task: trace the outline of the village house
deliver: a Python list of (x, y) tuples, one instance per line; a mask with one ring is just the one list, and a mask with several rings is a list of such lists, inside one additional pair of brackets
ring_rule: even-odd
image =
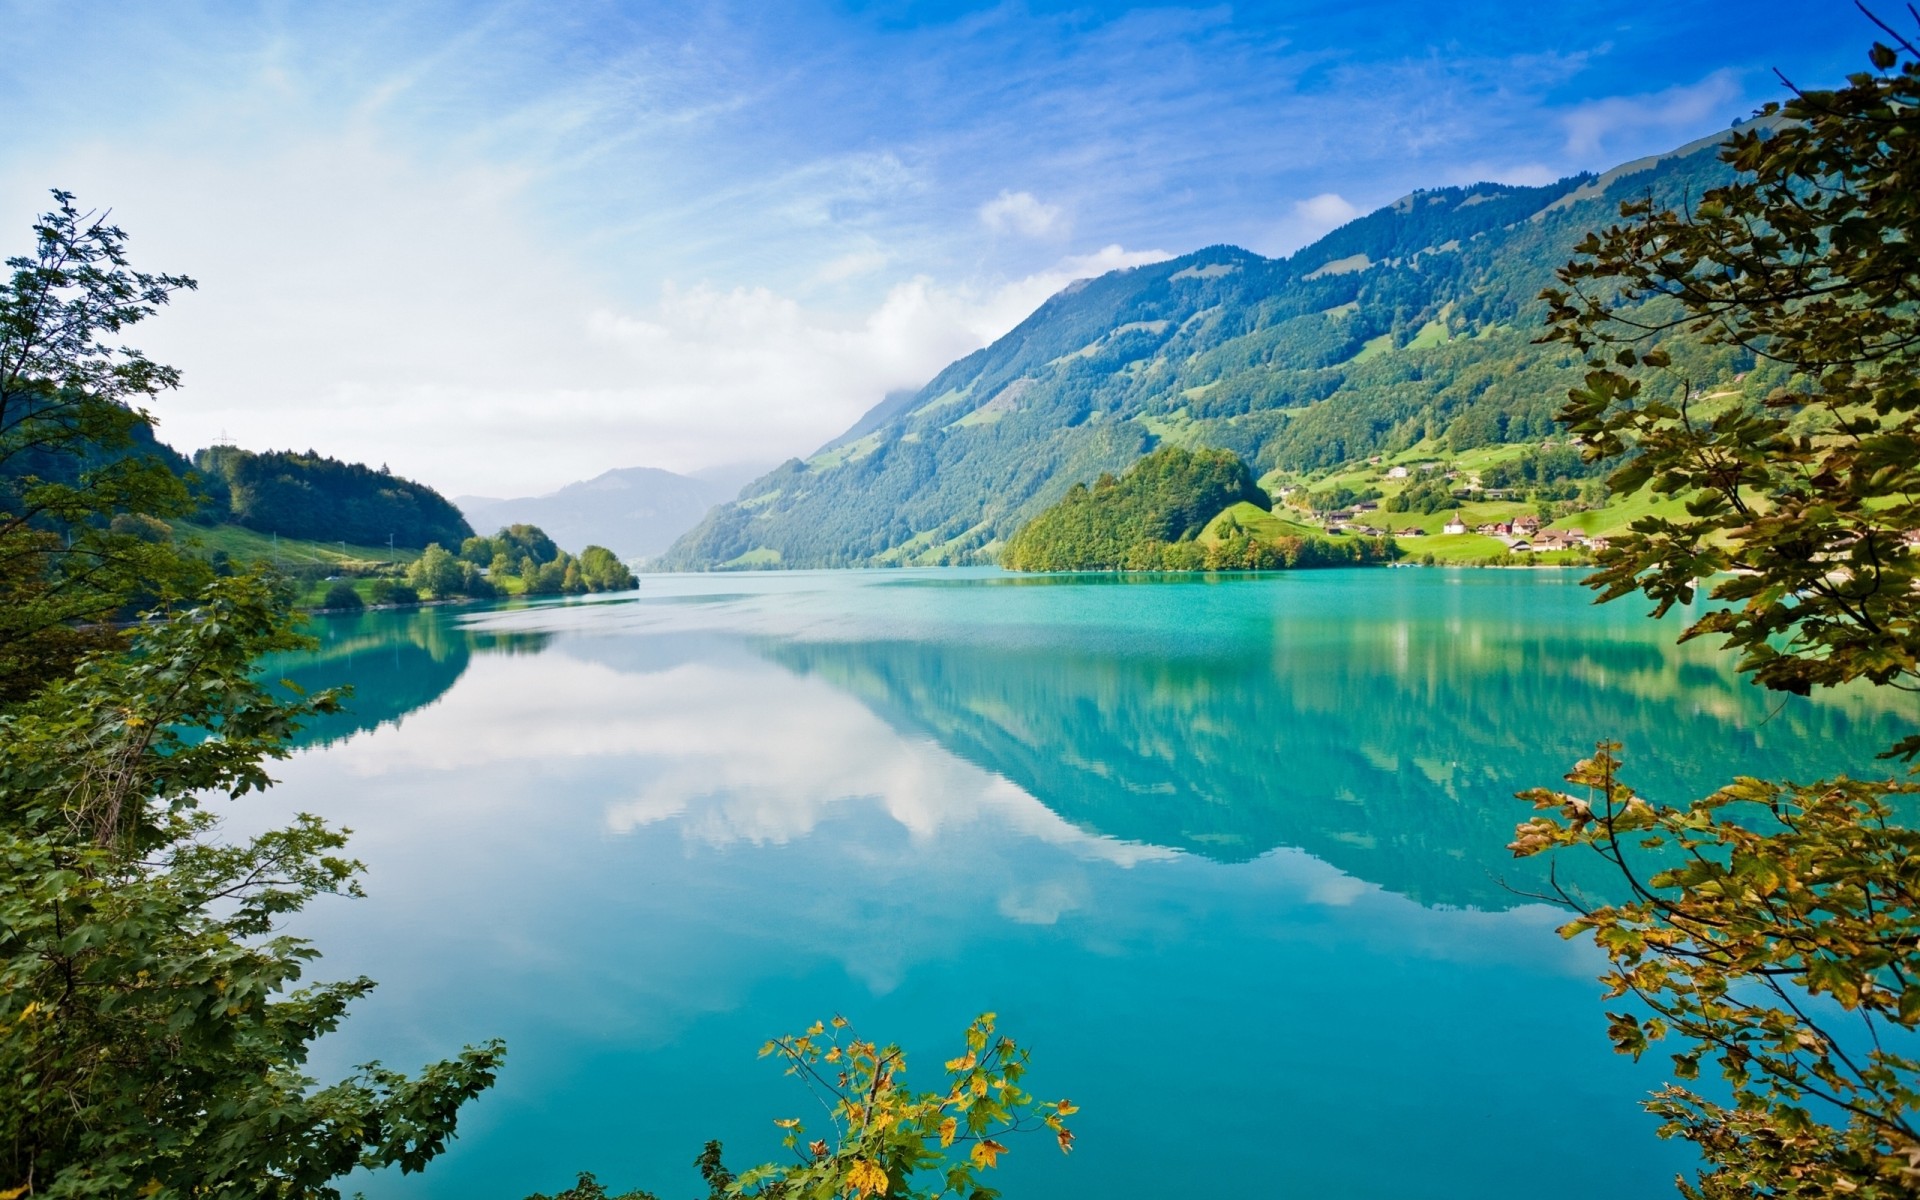
[(1396, 536), (1405, 537), (1419, 537), (1426, 536), (1425, 531), (1418, 527), (1412, 527), (1410, 526), (1397, 531)]
[(1449, 519), (1443, 528), (1443, 532), (1450, 535), (1467, 533), (1468, 529), (1461, 514), (1457, 510)]
[(1409, 473), (1408, 468), (1402, 465), (1397, 465), (1386, 471), (1386, 478), (1396, 480), (1408, 478)]

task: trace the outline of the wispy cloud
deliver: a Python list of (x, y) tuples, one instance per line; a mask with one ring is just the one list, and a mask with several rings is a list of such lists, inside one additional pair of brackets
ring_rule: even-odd
[(979, 210), (979, 220), (988, 230), (997, 234), (1016, 233), (1032, 239), (1064, 234), (1070, 230), (1071, 221), (1059, 206), (1041, 203), (1031, 192), (1003, 191), (996, 198), (982, 205)]
[(1075, 274), (1212, 242), (1284, 251), (1412, 188), (1483, 177), (1527, 183), (1669, 147), (1752, 105), (1774, 65), (1812, 81), (1852, 63), (1864, 30), (1807, 31), (1787, 0), (1757, 0), (1737, 25), (1711, 0), (1678, 0), (1654, 22), (1623, 16), (1601, 0), (1571, 0), (1518, 21), (1500, 0), (1464, 0), (1410, 20), (1383, 19), (1378, 6), (1325, 6), (1279, 15), (1235, 8), (1049, 11), (1009, 4), (959, 18), (669, 0), (629, 14), (612, 5), (554, 11), (511, 1), (470, 8), (403, 0), (300, 7), (245, 0), (197, 9), (105, 0), (80, 8), (0, 0), (8, 67), (0, 75), (10, 135), (0, 153), (0, 249), (18, 244), (51, 185), (116, 208), (141, 264), (196, 273), (206, 286), (139, 336), (187, 370), (188, 390), (159, 404), (167, 436), (188, 447), (216, 435), (382, 460), (455, 491), (542, 490), (619, 465), (695, 466), (742, 457), (803, 454), (891, 387), (914, 383), (1019, 319)]
[(1679, 85), (1651, 93), (1607, 97), (1579, 105), (1561, 118), (1566, 134), (1566, 152), (1571, 157), (1592, 159), (1603, 154), (1624, 135), (1654, 132), (1675, 140), (1702, 135), (1717, 123), (1728, 124), (1731, 118), (1744, 115), (1739, 106), (1743, 93), (1739, 71), (1722, 68), (1694, 84)]

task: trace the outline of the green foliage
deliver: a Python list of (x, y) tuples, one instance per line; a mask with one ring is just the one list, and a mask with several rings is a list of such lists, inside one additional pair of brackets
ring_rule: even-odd
[(1190, 451), (1167, 446), (1140, 459), (1121, 476), (1102, 475), (1091, 488), (1077, 483), (1058, 504), (1037, 517), (1009, 539), (1002, 561), (1013, 570), (1112, 570), (1126, 568), (1136, 547), (1193, 540), (1219, 510), (1244, 500), (1266, 508), (1267, 496), (1255, 485), (1245, 463), (1228, 451)]
[[(1649, 803), (1620, 779), (1617, 744), (1605, 743), (1566, 777), (1576, 792), (1537, 789), (1522, 795), (1547, 814), (1520, 825), (1512, 849), (1522, 857), (1565, 848), (1592, 849), (1623, 872), (1632, 900), (1591, 908), (1564, 891), (1558, 898), (1581, 910), (1562, 935), (1590, 935), (1610, 959), (1607, 1000), (1632, 996), (1647, 1013), (1609, 1012), (1609, 1036), (1619, 1052), (1637, 1057), (1661, 1040), (1681, 1043), (1671, 1056), (1676, 1078), (1692, 1082), (1711, 1061), (1730, 1095), (1704, 1096), (1684, 1082), (1666, 1085), (1647, 1106), (1665, 1121), (1660, 1132), (1698, 1144), (1710, 1167), (1682, 1191), (1691, 1198), (1771, 1196), (1909, 1197), (1920, 1138), (1909, 1115), (1920, 1100), (1920, 1059), (1904, 1036), (1920, 1027), (1920, 979), (1915, 973), (1920, 917), (1913, 886), (1920, 834), (1895, 823), (1891, 798), (1920, 791), (1915, 784), (1843, 780), (1799, 787), (1744, 778), (1682, 809)], [(1823, 1003), (1854, 1019), (1835, 1030), (1821, 1012)]]
[[(915, 1092), (905, 1087), (906, 1059), (900, 1047), (861, 1040), (843, 1017), (816, 1023), (802, 1034), (774, 1039), (762, 1047), (761, 1056), (777, 1056), (827, 1110), (827, 1129), (813, 1139), (799, 1118), (776, 1119), (793, 1162), (765, 1164), (736, 1175), (723, 1163), (721, 1143), (709, 1140), (696, 1162), (711, 1200), (756, 1197), (766, 1200), (835, 1200), (840, 1197), (910, 1200), (992, 1200), (1000, 1194), (981, 1180), (1010, 1149), (1001, 1139), (1045, 1129), (1063, 1154), (1070, 1153), (1075, 1136), (1065, 1121), (1079, 1110), (1069, 1101), (1040, 1102), (1020, 1086), (1028, 1067), (1030, 1053), (996, 1030), (996, 1014), (986, 1012), (967, 1027), (963, 1054), (944, 1063), (949, 1081), (943, 1090)], [(593, 1175), (582, 1172), (575, 1187), (551, 1196), (536, 1194), (526, 1200), (654, 1200), (652, 1193), (638, 1191), (611, 1198)]]
[(376, 578), (369, 586), (369, 601), (376, 605), (409, 605), (419, 603), (421, 598), (418, 592), (410, 585), (385, 578)]
[[(995, 1014), (981, 1015), (966, 1031), (964, 1053), (944, 1064), (949, 1079), (944, 1089), (914, 1093), (904, 1085), (905, 1056), (897, 1045), (881, 1045), (858, 1038), (842, 1017), (816, 1024), (805, 1033), (768, 1042), (761, 1054), (777, 1056), (831, 1106), (825, 1136), (808, 1140), (806, 1128), (799, 1119), (776, 1120), (797, 1160), (790, 1164), (771, 1164), (742, 1173), (728, 1190), (733, 1195), (783, 1198), (853, 1196), (991, 1198), (998, 1193), (980, 1183), (980, 1173), (993, 1168), (1009, 1148), (1000, 1139), (1031, 1129), (1049, 1129), (1063, 1154), (1071, 1151), (1073, 1135), (1064, 1120), (1078, 1110), (1069, 1101), (1039, 1102), (1020, 1086), (1028, 1065), (1028, 1053), (995, 1029)], [(914, 1176), (931, 1171), (937, 1176), (927, 1187), (913, 1187)], [(955, 1146), (965, 1147), (964, 1157), (947, 1154)]]
[(416, 592), (438, 599), (457, 597), (488, 598), (497, 594), (497, 589), (471, 562), (454, 556), (436, 542), (428, 545), (418, 559), (409, 566), (406, 577), (408, 586)]
[(1450, 485), (1443, 479), (1422, 479), (1384, 501), (1381, 507), (1386, 512), (1410, 512), (1428, 515), (1454, 510), (1458, 503)]
[(348, 1004), (373, 986), (364, 979), (294, 989), (316, 951), (275, 926), (317, 894), (357, 894), (357, 864), (338, 855), (345, 836), (312, 816), (239, 843), (222, 842), (201, 798), (216, 793), (236, 798), (270, 784), (263, 761), (285, 755), (299, 721), (338, 708), (332, 693), (280, 701), (251, 676), (257, 656), (306, 644), (291, 631), (285, 596), (259, 578), (237, 577), (210, 584), (190, 609), (142, 624), (125, 653), (96, 653), (0, 722), (0, 1194), (58, 1197), (253, 1195), (336, 1197), (330, 1182), (359, 1167), (419, 1169), (444, 1148), (460, 1105), (491, 1083), (503, 1051), (493, 1042), (409, 1077), (374, 1065), (324, 1087), (302, 1073), (310, 1042), (338, 1025)]
[[(607, 548), (589, 545), (577, 558), (560, 549), (538, 526), (517, 524), (502, 529), (492, 537), (471, 537), (462, 542), (459, 558), (443, 564), (446, 552), (438, 547), (429, 548), (428, 555), (436, 555), (432, 567), (424, 567), (415, 584), (438, 595), (447, 594), (428, 582), (424, 572), (433, 571), (450, 582), (458, 569), (464, 567), (468, 573), (461, 578), (479, 581), (466, 587), (485, 586), (474, 568), (487, 567), (489, 576), (498, 581), (517, 576), (526, 595), (556, 595), (625, 590), (638, 586), (633, 572)], [(479, 595), (488, 593), (469, 589), (458, 594)]]
[(1345, 485), (1338, 485), (1332, 488), (1314, 493), (1310, 497), (1311, 506), (1317, 512), (1326, 513), (1348, 508), (1356, 504), (1379, 500), (1383, 493), (1372, 487), (1357, 490)]
[[(312, 1041), (335, 1027), (368, 980), (297, 987), (315, 951), (275, 926), (317, 894), (354, 894), (358, 865), (339, 855), (345, 835), (310, 816), (241, 842), (223, 841), (202, 800), (216, 793), (235, 798), (269, 785), (264, 762), (284, 755), (301, 720), (337, 711), (334, 694), (286, 699), (253, 678), (258, 656), (299, 648), (284, 583), (182, 555), (164, 518), (191, 514), (197, 502), (163, 456), (141, 453), (151, 424), (129, 401), (177, 385), (177, 374), (132, 350), (104, 345), (192, 282), (130, 269), (121, 231), (73, 208), (69, 194), (55, 192), (57, 208), (36, 225), (37, 253), (8, 261), (13, 273), (0, 291), (0, 1197), (338, 1196), (330, 1182), (358, 1168), (419, 1169), (446, 1146), (460, 1105), (491, 1083), (502, 1052), (493, 1042), (409, 1077), (372, 1064), (325, 1087), (302, 1073)], [(103, 625), (139, 604), (150, 610), (130, 633)]]
[(227, 445), (200, 450), (195, 464), (203, 473), (222, 482), (229, 495), (230, 521), (247, 528), (297, 538), (377, 544), (419, 548), (433, 542), (458, 545), (473, 532), (455, 507), (430, 487), (361, 464), (341, 462), (313, 451), (254, 453)]
[(1273, 570), (1382, 563), (1399, 558), (1400, 550), (1390, 538), (1323, 538), (1315, 536), (1255, 536), (1226, 514), (1206, 541), (1197, 540), (1214, 515), (1236, 504), (1252, 504), (1264, 511), (1266, 499), (1239, 458), (1226, 451), (1189, 451), (1168, 447), (1146, 456), (1118, 478), (1104, 474), (1091, 488), (1077, 484), (1058, 505), (1042, 513), (1010, 539), (1002, 558), (1008, 569), (1035, 571), (1090, 570), (1161, 571), (1234, 570)]
[[(1914, 130), (1898, 115), (1920, 100), (1920, 67), (1910, 57), (1897, 72), (1855, 75), (1846, 88), (1798, 97), (1767, 109), (1786, 120), (1736, 134), (1722, 156), (1742, 174), (1683, 214), (1647, 198), (1622, 207), (1624, 223), (1587, 238), (1550, 293), (1553, 338), (1589, 355), (1589, 371), (1564, 415), (1603, 459), (1638, 451), (1609, 480), (1616, 492), (1651, 483), (1664, 494), (1692, 497), (1684, 516), (1643, 519), (1605, 555), (1598, 583), (1609, 598), (1644, 590), (1662, 611), (1693, 599), (1697, 580), (1714, 576), (1715, 607), (1691, 626), (1689, 636), (1717, 633), (1742, 652), (1742, 668), (1767, 687), (1798, 693), (1863, 677), (1876, 683), (1915, 682), (1920, 642), (1920, 563), (1903, 540), (1920, 520), (1920, 382), (1911, 366), (1920, 323), (1920, 248), (1908, 234), (1919, 175)], [(1792, 374), (1760, 404), (1708, 403), (1673, 347), (1694, 341), (1737, 348), (1785, 365)]]
[(579, 579), (586, 591), (593, 592), (626, 590), (637, 586), (637, 580), (633, 573), (612, 551), (600, 546), (589, 545), (582, 552), (578, 560)]
[(543, 1193), (535, 1193), (526, 1200), (658, 1200), (654, 1193), (638, 1190), (613, 1195), (608, 1192), (591, 1172), (581, 1172), (575, 1185), (549, 1196)]
[(364, 607), (364, 602), (359, 592), (351, 582), (343, 579), (335, 582), (330, 586), (322, 598), (321, 607), (334, 610), (347, 609), (358, 609)]
[(1480, 472), (1480, 482), (1488, 489), (1524, 489), (1538, 494), (1556, 484), (1588, 479), (1605, 472), (1604, 465), (1588, 459), (1575, 446), (1556, 444), (1531, 448), (1525, 454), (1489, 465)]
[[(186, 515), (196, 503), (184, 484), (158, 456), (137, 452), (152, 442), (147, 419), (132, 403), (178, 385), (178, 373), (114, 343), (123, 331), (195, 284), (189, 278), (136, 272), (127, 263), (124, 232), (75, 207), (70, 193), (54, 192), (55, 209), (37, 220), (34, 253), (7, 259), (10, 275), (0, 287), (0, 706), (19, 701), (93, 650), (116, 644), (120, 636), (106, 624), (138, 602), (153, 602), (190, 591), (209, 574), (203, 565), (181, 559), (154, 531), (147, 519)], [(130, 518), (115, 530), (115, 514)]]
[[(1721, 635), (1757, 683), (1795, 694), (1856, 681), (1910, 688), (1918, 682), (1920, 571), (1905, 536), (1920, 525), (1920, 393), (1912, 350), (1920, 336), (1920, 252), (1911, 236), (1920, 165), (1920, 49), (1898, 36), (1899, 49), (1874, 45), (1873, 67), (1836, 91), (1798, 94), (1728, 141), (1722, 156), (1739, 174), (1682, 212), (1647, 196), (1621, 206), (1623, 222), (1586, 238), (1549, 292), (1551, 340), (1587, 355), (1587, 374), (1562, 415), (1597, 460), (1616, 464), (1609, 486), (1686, 500), (1684, 512), (1649, 513), (1599, 556), (1604, 567), (1590, 581), (1606, 599), (1645, 593), (1663, 614), (1711, 577), (1714, 603), (1683, 636)], [(1610, 996), (1637, 998), (1640, 1011), (1608, 1013), (1615, 1048), (1632, 1056), (1670, 1038), (1676, 1077), (1690, 1082), (1710, 1060), (1725, 1082), (1710, 1096), (1673, 1083), (1650, 1101), (1664, 1135), (1693, 1141), (1706, 1166), (1681, 1192), (1690, 1197), (1912, 1197), (1920, 1147), (1920, 1065), (1911, 1035), (1920, 1023), (1920, 837), (1898, 820), (1911, 784), (1841, 779), (1799, 786), (1744, 778), (1682, 809), (1648, 803), (1620, 780), (1616, 744), (1609, 742), (1567, 777), (1580, 791), (1527, 793), (1542, 815), (1518, 827), (1515, 854), (1590, 848), (1619, 871), (1631, 898), (1601, 907), (1561, 893), (1579, 915), (1563, 932), (1591, 935), (1611, 960)], [(1688, 356), (1704, 344), (1774, 363), (1777, 386), (1762, 399), (1707, 393)], [(1895, 752), (1920, 753), (1920, 738), (1907, 737)]]

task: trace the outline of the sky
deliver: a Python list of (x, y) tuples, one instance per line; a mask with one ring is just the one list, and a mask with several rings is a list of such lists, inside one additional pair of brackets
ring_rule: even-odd
[(1413, 189), (1490, 180), (1533, 184), (1663, 151), (1727, 125), (1794, 84), (1825, 86), (1864, 66), (1873, 26), (1846, 0), (1673, 0), (1667, 3), (1357, 0), (1137, 8), (1081, 4), (458, 2), (226, 3), (0, 0), (0, 250), (23, 253), (50, 188), (66, 188), (126, 229), (137, 268), (188, 273), (201, 284), (127, 339), (184, 372), (184, 386), (152, 403), (162, 439), (187, 452), (223, 437), (251, 449), (301, 449), (382, 465), (453, 495), (530, 496), (622, 466), (695, 471), (806, 456), (892, 390), (922, 385), (947, 363), (1003, 334), (1070, 280), (1226, 242), (1278, 256)]

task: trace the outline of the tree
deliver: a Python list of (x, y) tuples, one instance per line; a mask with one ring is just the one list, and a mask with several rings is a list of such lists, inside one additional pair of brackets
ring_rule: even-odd
[(178, 371), (106, 340), (151, 315), (195, 282), (185, 276), (148, 274), (131, 269), (125, 253), (125, 234), (102, 214), (78, 210), (70, 193), (54, 191), (55, 208), (36, 221), (34, 253), (5, 260), (11, 274), (0, 287), (0, 705), (20, 701), (92, 650), (116, 643), (117, 634), (104, 624), (138, 598), (159, 599), (188, 593), (205, 578), (205, 566), (175, 553), (144, 526), (111, 528), (115, 513), (156, 518), (187, 514), (195, 504), (184, 482), (156, 458), (130, 453), (148, 417), (134, 403), (179, 385)]
[[(146, 317), (191, 280), (132, 271), (121, 232), (55, 192), (57, 208), (36, 225), (36, 255), (8, 260), (14, 273), (0, 289), (0, 1197), (337, 1196), (332, 1181), (360, 1167), (418, 1169), (443, 1150), (462, 1104), (492, 1083), (503, 1049), (489, 1042), (411, 1077), (372, 1065), (325, 1087), (303, 1074), (309, 1049), (372, 984), (365, 979), (297, 987), (316, 953), (305, 941), (276, 933), (275, 923), (319, 893), (355, 893), (358, 865), (340, 855), (345, 835), (311, 816), (242, 842), (223, 841), (202, 800), (218, 792), (234, 798), (269, 785), (265, 762), (286, 755), (301, 720), (337, 709), (336, 694), (289, 698), (254, 677), (258, 657), (312, 644), (295, 632), (291, 593), (276, 578), (221, 573), (178, 552), (161, 518), (192, 506), (185, 484), (160, 461), (131, 454), (148, 418), (131, 401), (177, 385), (175, 372), (101, 340)], [(106, 625), (144, 605), (148, 611), (131, 631)]]
[[(1755, 682), (1794, 694), (1857, 680), (1909, 689), (1916, 684), (1916, 560), (1906, 534), (1920, 526), (1920, 388), (1913, 369), (1920, 338), (1920, 248), (1913, 236), (1920, 185), (1920, 51), (1882, 24), (1898, 46), (1874, 45), (1872, 67), (1839, 90), (1796, 93), (1729, 138), (1721, 156), (1741, 173), (1682, 213), (1643, 201), (1622, 206), (1623, 223), (1588, 237), (1549, 293), (1552, 339), (1584, 351), (1590, 371), (1562, 414), (1594, 460), (1618, 463), (1608, 484), (1685, 499), (1685, 516), (1642, 518), (1604, 553), (1592, 583), (1606, 600), (1642, 592), (1662, 614), (1711, 577), (1713, 605), (1682, 636), (1721, 635)], [(1518, 856), (1582, 847), (1614, 864), (1627, 898), (1611, 905), (1559, 890), (1578, 915), (1562, 932), (1591, 934), (1610, 958), (1609, 996), (1635, 998), (1638, 1010), (1608, 1013), (1614, 1047), (1633, 1056), (1670, 1039), (1675, 1079), (1649, 1102), (1667, 1136), (1693, 1141), (1706, 1167), (1680, 1190), (1690, 1197), (1912, 1196), (1920, 1186), (1920, 1061), (1911, 1036), (1920, 1023), (1920, 836), (1899, 822), (1910, 783), (1841, 779), (1801, 786), (1744, 778), (1695, 803), (1665, 807), (1638, 796), (1620, 774), (1619, 746), (1608, 743), (1567, 777), (1574, 789), (1528, 792), (1540, 814), (1520, 826), (1512, 847)], [(1787, 383), (1755, 406), (1709, 390), (1715, 380), (1673, 378), (1677, 351), (1690, 341), (1735, 346), (1787, 368)], [(1692, 1083), (1706, 1063), (1718, 1067), (1725, 1093), (1703, 1096)], [(1908, 736), (1890, 752), (1913, 757), (1920, 741)]]
[[(997, 1194), (980, 1177), (1010, 1151), (1003, 1138), (1045, 1129), (1064, 1154), (1070, 1152), (1075, 1137), (1065, 1120), (1079, 1110), (1067, 1100), (1041, 1102), (1021, 1087), (1030, 1054), (996, 1029), (996, 1014), (986, 1012), (967, 1027), (962, 1053), (944, 1064), (948, 1079), (941, 1089), (916, 1092), (905, 1086), (906, 1058), (899, 1046), (860, 1039), (844, 1017), (818, 1022), (801, 1034), (777, 1038), (762, 1046), (761, 1057), (776, 1057), (828, 1108), (827, 1128), (814, 1138), (799, 1118), (776, 1119), (793, 1161), (761, 1165), (736, 1176), (722, 1163), (720, 1143), (709, 1142), (697, 1162), (712, 1198), (747, 1197), (781, 1200), (839, 1197), (989, 1200)], [(607, 1200), (607, 1194), (591, 1174), (582, 1174), (576, 1187), (550, 1198), (536, 1195), (528, 1200)], [(610, 1200), (652, 1200), (651, 1193), (635, 1192)], [(915, 1186), (916, 1177), (933, 1174), (930, 1186)]]
[(462, 576), (460, 569), (462, 562), (437, 543), (430, 543), (421, 555), (407, 570), (407, 584), (415, 590), (439, 598), (456, 594), (461, 590)]
[[(1609, 480), (1616, 492), (1652, 483), (1663, 493), (1690, 498), (1685, 517), (1642, 519), (1602, 557), (1605, 597), (1645, 591), (1661, 611), (1693, 599), (1696, 580), (1715, 577), (1714, 598), (1734, 602), (1697, 620), (1687, 636), (1718, 632), (1743, 653), (1741, 667), (1766, 686), (1800, 694), (1857, 678), (1912, 687), (1920, 664), (1920, 564), (1903, 540), (1920, 526), (1920, 380), (1911, 368), (1920, 338), (1920, 239), (1914, 238), (1920, 140), (1910, 117), (1920, 89), (1913, 46), (1902, 38), (1908, 61), (1884, 44), (1872, 48), (1877, 73), (1855, 75), (1843, 90), (1800, 94), (1729, 136), (1722, 157), (1742, 173), (1732, 184), (1706, 192), (1689, 213), (1658, 209), (1648, 200), (1622, 206), (1625, 223), (1589, 236), (1548, 294), (1552, 339), (1590, 355), (1590, 372), (1561, 417), (1601, 458), (1634, 453)], [(1791, 380), (1756, 407), (1707, 393), (1708, 380), (1680, 379), (1675, 400), (1645, 399), (1639, 366), (1667, 368), (1670, 343), (1686, 339), (1732, 345), (1791, 368)]]
[(302, 1071), (312, 1041), (335, 1027), (369, 979), (295, 987), (317, 953), (306, 941), (274, 932), (277, 921), (320, 893), (356, 894), (359, 864), (340, 856), (345, 835), (312, 816), (238, 844), (221, 842), (200, 798), (217, 792), (235, 798), (270, 785), (264, 761), (286, 755), (300, 720), (338, 709), (335, 694), (278, 699), (252, 673), (258, 655), (312, 644), (291, 630), (287, 596), (265, 580), (247, 575), (212, 583), (190, 609), (144, 622), (125, 653), (102, 651), (0, 720), (0, 1194), (57, 1197), (251, 1195), (336, 1198), (331, 1181), (357, 1168), (420, 1169), (446, 1146), (461, 1105), (492, 1083), (504, 1050), (492, 1041), (410, 1077), (374, 1065), (322, 1087)]

